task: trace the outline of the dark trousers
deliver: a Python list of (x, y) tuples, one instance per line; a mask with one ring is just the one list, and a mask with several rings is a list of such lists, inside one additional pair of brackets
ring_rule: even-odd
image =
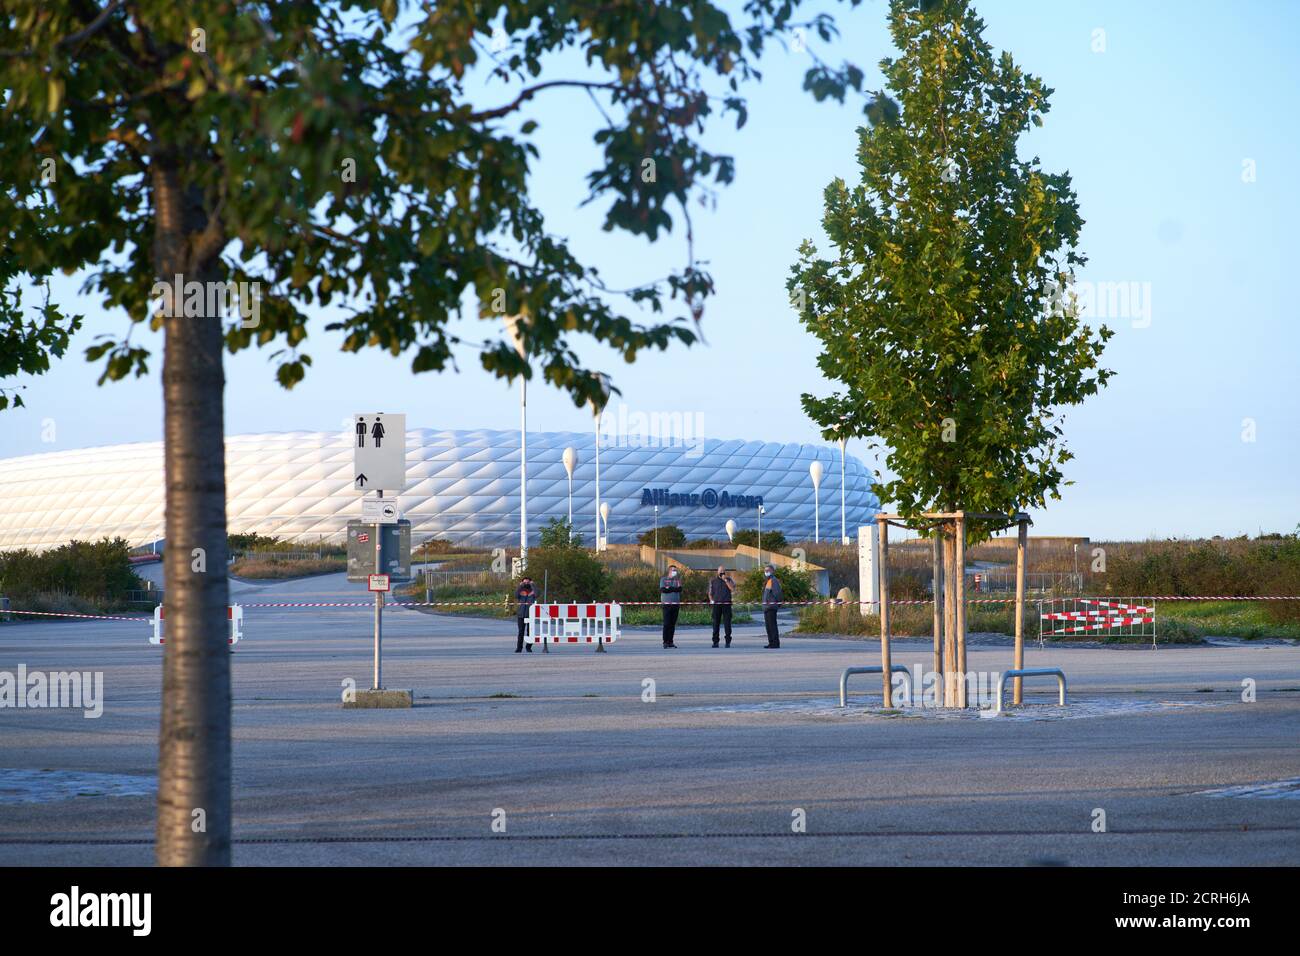
[(728, 603), (716, 603), (711, 606), (712, 620), (712, 640), (714, 645), (718, 644), (720, 625), (725, 627), (725, 639), (728, 645), (732, 639), (732, 605)]
[(775, 607), (764, 607), (764, 621), (769, 645), (779, 647), (779, 634), (777, 624), (777, 613), (778, 609)]
[(674, 643), (674, 636), (676, 624), (680, 609), (680, 604), (663, 604), (663, 645), (667, 646)]
[(527, 619), (523, 617), (517, 617), (518, 630), (516, 651), (523, 651), (525, 644), (525, 636)]

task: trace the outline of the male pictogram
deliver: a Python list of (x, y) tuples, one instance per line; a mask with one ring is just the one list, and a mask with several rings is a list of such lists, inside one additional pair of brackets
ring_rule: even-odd
[(357, 447), (365, 448), (366, 425), (363, 418), (356, 423), (355, 429), (357, 438)]

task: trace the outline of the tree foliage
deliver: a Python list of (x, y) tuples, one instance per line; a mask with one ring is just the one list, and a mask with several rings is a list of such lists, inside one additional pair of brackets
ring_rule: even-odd
[(64, 545), (39, 552), (22, 549), (0, 552), (0, 593), (20, 599), (44, 592), (58, 592), (95, 600), (119, 600), (126, 597), (128, 591), (143, 588), (143, 584), (132, 566), (128, 544), (124, 539), (106, 537), (96, 542), (74, 540)]
[(735, 545), (745, 545), (753, 547), (761, 546), (764, 551), (775, 551), (784, 553), (788, 548), (788, 543), (783, 533), (779, 530), (771, 529), (761, 532), (761, 537), (758, 529), (737, 529), (730, 541)]
[(548, 549), (565, 548), (583, 548), (583, 535), (574, 531), (571, 523), (565, 518), (556, 517), (549, 520), (539, 531), (539, 547)]
[(687, 537), (685, 533), (679, 526), (672, 524), (664, 524), (647, 530), (641, 533), (637, 539), (639, 544), (654, 547), (657, 543), (659, 548), (677, 548), (684, 547), (687, 543)]
[[(69, 347), (71, 337), (81, 325), (82, 315), (65, 316), (57, 305), (50, 303), (48, 296), (48, 280), (44, 282), (45, 298), (36, 318), (25, 318), (22, 290), (18, 275), (25, 270), (8, 254), (0, 253), (0, 382), (12, 379), (20, 374), (36, 375), (48, 371), (51, 357), (61, 357)], [(24, 404), (18, 386), (0, 386), (0, 410), (10, 407), (20, 407)]]
[[(369, 346), (411, 355), (413, 372), (447, 369), (459, 338), (447, 326), (465, 302), (497, 325), (475, 342), (483, 368), (498, 376), (529, 374), (530, 364), (580, 404), (600, 397), (601, 386), (574, 352), (574, 336), (591, 335), (629, 362), (641, 351), (691, 341), (712, 281), (690, 251), (681, 270), (616, 291), (547, 226), (527, 187), (538, 153), (532, 109), (546, 97), (587, 94), (602, 160), (587, 176), (588, 202), (605, 202), (604, 228), (654, 239), (689, 219), (687, 205), (733, 179), (734, 161), (701, 145), (705, 120), (717, 113), (745, 122), (744, 84), (760, 76), (755, 64), (766, 46), (800, 28), (831, 38), (835, 23), (824, 14), (797, 21), (797, 1), (748, 0), (738, 20), (714, 4), (516, 0), (478, 4), (356, 0), (351, 3), (130, 0), (59, 3), (13, 0), (0, 18), (0, 71), (7, 94), (0, 154), (0, 235), (7, 259), (33, 275), (92, 269), (87, 288), (136, 323), (160, 327), (154, 283), (162, 279), (156, 231), (162, 180), (182, 191), (175, 228), (183, 248), (165, 259), (187, 275), (259, 284), (259, 321), (226, 323), (227, 349), (278, 344), (276, 377), (288, 388), (307, 374), (309, 319), (321, 306), (344, 303), (349, 314), (332, 323), (350, 352)], [(128, 335), (105, 337), (88, 352), (110, 380), (147, 371), (150, 348)], [(804, 84), (819, 100), (862, 89), (862, 72), (848, 63), (833, 69), (814, 56)], [(501, 318), (523, 316), (525, 357), (501, 336)], [(673, 309), (673, 318), (642, 325), (633, 316)], [(573, 76), (554, 73), (557, 57)]]
[(560, 603), (609, 600), (612, 576), (608, 569), (590, 552), (583, 548), (565, 545), (556, 547), (540, 547), (531, 549), (529, 553), (528, 575), (532, 578), (540, 601), (545, 590), (547, 602)]
[(803, 396), (803, 407), (829, 437), (864, 436), (884, 445), (892, 480), (878, 482), (876, 492), (906, 516), (932, 509), (1008, 513), (1058, 496), (1069, 454), (1063, 441), (1061, 410), (1096, 392), (1111, 375), (1098, 364), (1109, 330), (1103, 325), (1095, 333), (1083, 324), (1068, 289), (1074, 269), (1087, 260), (1076, 248), (1082, 221), (1068, 174), (1044, 172), (1037, 157), (1021, 159), (1016, 141), (1048, 112), (1051, 89), (1019, 68), (1008, 53), (996, 55), (982, 37), (984, 25), (965, 0), (892, 1), (889, 28), (900, 55), (882, 62), (887, 91), (900, 108), (859, 131), (860, 182), (851, 188), (838, 178), (825, 189), (824, 229), (836, 253), (823, 259), (811, 241), (803, 242), (788, 287), (805, 326), (822, 341), (819, 368), (842, 388), (828, 397)]

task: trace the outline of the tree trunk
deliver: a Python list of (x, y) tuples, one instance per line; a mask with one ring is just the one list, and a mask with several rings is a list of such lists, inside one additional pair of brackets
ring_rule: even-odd
[(966, 525), (964, 517), (959, 517), (954, 524), (954, 550), (956, 645), (958, 680), (957, 707), (964, 708), (968, 706), (968, 687), (966, 649), (966, 601), (965, 578), (965, 543)]
[(892, 663), (890, 641), (890, 611), (888, 587), (888, 522), (878, 519), (877, 526), (879, 545), (879, 583), (882, 675), (883, 681), (883, 706), (887, 709), (893, 707), (892, 694)]
[[(1024, 668), (1024, 602), (1026, 569), (1027, 525), (1026, 520), (1019, 520), (1018, 525), (1016, 556), (1016, 600), (1014, 626), (1014, 669)], [(1023, 703), (1023, 681), (1021, 677), (1015, 677), (1013, 687), (1013, 704), (1020, 707)]]
[[(156, 858), (159, 865), (229, 865), (231, 857), (231, 713), (224, 463), (222, 316), (185, 317), (182, 302), (174, 302), (166, 319), (163, 382), (165, 445), (165, 635), (159, 763)], [(160, 282), (221, 280), (215, 253), (192, 263), (191, 243), (208, 225), (201, 197), (183, 188), (166, 156), (154, 157), (152, 181), (156, 221), (154, 260)]]
[(944, 588), (944, 707), (957, 707), (957, 649), (956, 644), (957, 622), (956, 610), (957, 606), (955, 562), (955, 538), (950, 520), (943, 521)]
[[(936, 528), (932, 542), (933, 646), (933, 671), (937, 680), (941, 680), (943, 673), (943, 619), (944, 609), (943, 591), (944, 585), (943, 562), (943, 540), (940, 528)], [(935, 702), (937, 706), (942, 703), (941, 691), (937, 690)]]

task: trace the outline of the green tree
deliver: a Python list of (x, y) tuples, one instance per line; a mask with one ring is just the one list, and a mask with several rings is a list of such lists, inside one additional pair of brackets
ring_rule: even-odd
[[(810, 240), (803, 243), (787, 286), (802, 322), (823, 344), (818, 367), (842, 389), (828, 397), (803, 396), (803, 407), (828, 438), (865, 437), (883, 448), (892, 479), (877, 478), (876, 493), (906, 518), (957, 511), (1007, 515), (1058, 497), (1069, 452), (1063, 442), (1062, 410), (1095, 393), (1111, 375), (1098, 364), (1111, 330), (1082, 324), (1071, 288), (1074, 269), (1087, 261), (1076, 247), (1082, 221), (1068, 174), (1044, 172), (1036, 158), (1021, 158), (1016, 141), (1048, 112), (1050, 90), (1004, 52), (997, 56), (982, 37), (984, 25), (965, 0), (891, 0), (889, 24), (899, 56), (881, 61), (891, 104), (859, 132), (860, 183), (851, 188), (838, 178), (826, 188), (823, 226), (836, 254), (824, 259)], [(942, 664), (947, 705), (965, 706), (964, 591), (958, 535), (973, 543), (997, 529), (998, 522), (947, 517), (929, 525), (940, 537), (945, 568)], [(882, 623), (882, 664), (889, 664), (888, 639)], [(891, 693), (887, 675), (883, 680), (886, 703)]]
[[(783, 602), (792, 602), (814, 600), (819, 596), (809, 573), (782, 566), (774, 566), (774, 573), (781, 586)], [(762, 594), (765, 578), (763, 568), (759, 567), (746, 572), (740, 580), (737, 592), (737, 601), (759, 603), (762, 599)]]
[(1097, 364), (1110, 329), (1092, 331), (1081, 322), (1068, 288), (1074, 268), (1087, 260), (1075, 247), (1082, 223), (1068, 173), (1044, 173), (1037, 159), (1020, 159), (1016, 140), (1048, 112), (1050, 89), (982, 40), (984, 25), (965, 0), (918, 3), (892, 0), (890, 30), (901, 55), (881, 62), (888, 91), (901, 110), (859, 131), (860, 184), (851, 188), (838, 178), (825, 189), (824, 229), (837, 254), (822, 259), (811, 241), (803, 242), (788, 287), (804, 325), (822, 341), (819, 368), (843, 389), (826, 399), (804, 394), (803, 406), (829, 439), (847, 435), (879, 440), (894, 478), (877, 482), (876, 493), (908, 516), (928, 510), (1008, 513), (1058, 497), (1063, 465), (1071, 456), (1062, 439), (1061, 410), (1096, 392), (1111, 374)]
[(567, 519), (559, 518), (552, 518), (540, 529), (539, 538), (539, 546), (546, 549), (565, 548), (583, 548), (583, 535), (574, 532), (571, 524)]
[[(459, 340), (448, 325), (465, 303), (495, 324), (478, 344), (482, 368), (499, 377), (540, 374), (579, 403), (605, 401), (603, 380), (578, 362), (574, 338), (589, 335), (629, 362), (644, 350), (691, 342), (713, 280), (693, 260), (687, 205), (733, 179), (733, 160), (701, 146), (705, 121), (717, 112), (745, 121), (742, 85), (759, 77), (755, 64), (767, 44), (800, 26), (828, 40), (835, 26), (825, 14), (797, 22), (798, 0), (748, 0), (740, 23), (711, 2), (501, 0), (483, 4), (364, 0), (347, 3), (136, 0), (9, 0), (0, 19), (0, 87), (6, 91), (0, 147), (0, 280), (91, 270), (85, 289), (138, 324), (162, 331), (166, 508), (165, 576), (168, 626), (160, 735), (157, 858), (163, 864), (224, 864), (230, 857), (230, 715), (223, 431), (223, 351), (276, 344), (278, 382), (288, 388), (305, 376), (309, 315), (337, 300), (349, 311), (328, 327), (343, 332), (345, 351), (373, 347), (411, 355), (413, 372), (444, 370)], [(667, 277), (614, 291), (553, 232), (529, 197), (536, 101), (565, 89), (592, 99), (602, 160), (588, 175), (589, 201), (607, 203), (603, 227), (651, 239), (684, 222), (688, 261)], [(98, 340), (87, 357), (104, 363), (103, 381), (146, 372), (151, 350), (131, 334)], [(813, 57), (804, 84), (818, 100), (861, 89), (862, 72), (849, 64), (834, 68)], [(502, 334), (505, 317), (520, 318), (520, 351)], [(39, 371), (40, 359), (25, 352), (17, 371)]]
[(609, 599), (612, 575), (592, 553), (583, 548), (564, 545), (557, 547), (538, 547), (530, 550), (528, 573), (534, 582), (540, 602), (544, 591), (548, 602), (555, 603), (602, 601)]
[(746, 545), (752, 547), (761, 547), (764, 552), (778, 552), (785, 553), (788, 547), (788, 543), (783, 533), (778, 530), (766, 530), (761, 532), (761, 540), (758, 529), (738, 529), (731, 538), (732, 543), (736, 545)]
[(657, 529), (652, 528), (639, 535), (637, 540), (639, 544), (654, 547), (657, 541), (659, 548), (679, 548), (686, 545), (687, 539), (685, 532), (678, 526), (672, 524), (660, 525)]

